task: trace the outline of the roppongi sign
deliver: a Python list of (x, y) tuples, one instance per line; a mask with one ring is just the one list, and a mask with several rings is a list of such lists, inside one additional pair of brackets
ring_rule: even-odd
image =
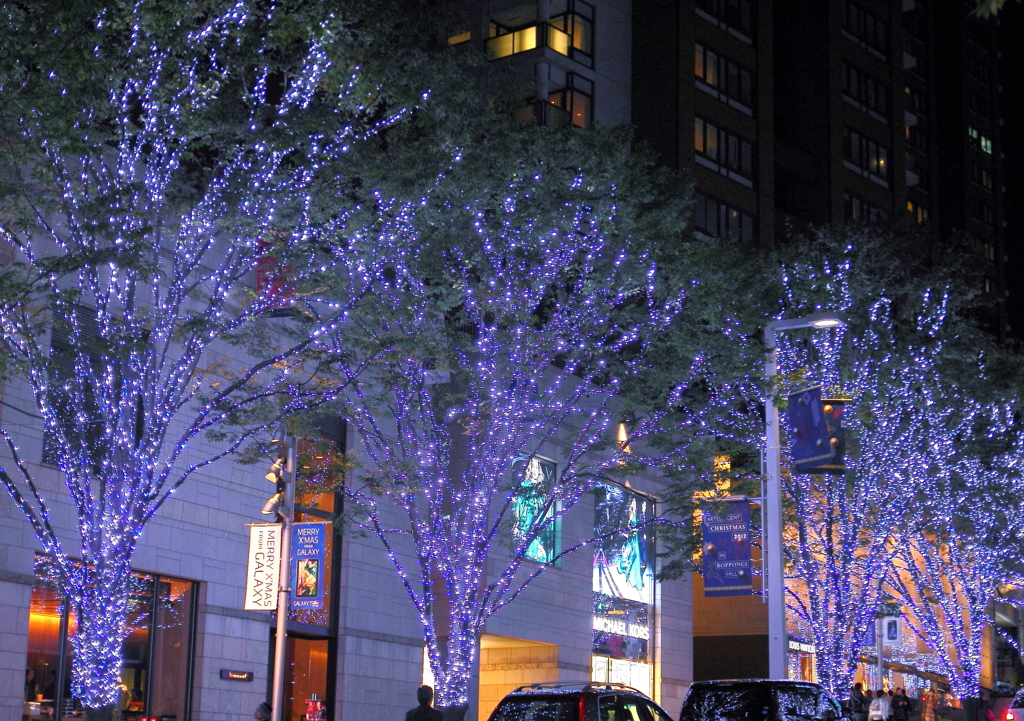
[(280, 559), (281, 525), (276, 523), (250, 525), (250, 535), (245, 590), (244, 610), (276, 610), (280, 567)]

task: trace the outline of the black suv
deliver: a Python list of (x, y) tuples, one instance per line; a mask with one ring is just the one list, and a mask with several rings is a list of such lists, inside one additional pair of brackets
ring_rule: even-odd
[(683, 704), (679, 721), (835, 721), (849, 714), (820, 686), (811, 682), (763, 680), (700, 681), (692, 684)]
[(511, 692), (500, 702), (491, 715), (489, 721), (673, 721), (667, 713), (640, 691), (624, 685), (611, 683), (577, 682), (553, 682), (549, 683), (537, 683), (520, 687)]

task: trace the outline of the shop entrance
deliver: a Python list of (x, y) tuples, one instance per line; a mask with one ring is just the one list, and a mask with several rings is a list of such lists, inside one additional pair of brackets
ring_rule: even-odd
[(478, 719), (487, 719), (494, 708), (507, 693), (524, 684), (559, 680), (558, 659), (559, 645), (488, 634), (483, 634), (480, 640), (480, 662)]

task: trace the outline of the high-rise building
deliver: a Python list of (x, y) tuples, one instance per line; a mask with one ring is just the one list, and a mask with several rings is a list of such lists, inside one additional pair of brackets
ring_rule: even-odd
[[(978, 18), (971, 3), (944, 3), (931, 0), (832, 0), (815, 4), (789, 0), (637, 0), (633, 30), (633, 122), (667, 165), (689, 171), (696, 181), (695, 231), (699, 234), (769, 245), (783, 240), (790, 229), (841, 221), (920, 226), (939, 237), (963, 231), (973, 236), (985, 273), (983, 292), (1001, 301), (1006, 291), (1000, 91), (996, 20)], [(1005, 303), (999, 302), (992, 329), (1006, 333)]]
[[(1019, 249), (1007, 249), (1004, 172), (997, 20), (979, 18), (975, 3), (932, 0), (681, 0), (636, 0), (633, 29), (633, 123), (665, 164), (690, 173), (695, 182), (694, 235), (729, 238), (758, 246), (784, 242), (789, 231), (841, 221), (913, 227), (939, 238), (965, 232), (973, 241), (983, 272), (982, 291), (995, 301), (990, 326), (1004, 336), (1007, 331), (1007, 262)], [(694, 679), (766, 675), (767, 622), (760, 598), (703, 599), (698, 578), (694, 585)], [(795, 655), (807, 654), (797, 642)]]

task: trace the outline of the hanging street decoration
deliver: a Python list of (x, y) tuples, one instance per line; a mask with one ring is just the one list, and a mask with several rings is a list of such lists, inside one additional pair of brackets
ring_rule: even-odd
[(843, 427), (843, 409), (845, 401), (840, 400), (822, 399), (822, 389), (820, 385), (788, 395), (786, 411), (786, 420), (791, 442), (790, 449), (791, 473), (844, 473), (846, 468), (844, 460), (845, 442)]
[(293, 567), (292, 571), (293, 587), (291, 595), (291, 609), (296, 610), (322, 610), (324, 606), (326, 550), (326, 536), (329, 526), (326, 522), (293, 523), (291, 550)]
[(701, 511), (701, 525), (703, 544), (703, 572), (704, 596), (711, 597), (748, 595), (752, 593), (751, 541), (750, 532), (750, 503), (745, 498), (708, 504)]

